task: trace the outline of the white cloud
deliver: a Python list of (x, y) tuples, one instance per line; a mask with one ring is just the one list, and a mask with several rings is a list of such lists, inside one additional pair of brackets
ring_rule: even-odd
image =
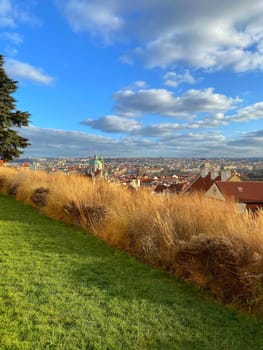
[(0, 37), (1, 37), (6, 40), (16, 45), (23, 43), (23, 37), (20, 33), (14, 32), (2, 32), (4, 33), (0, 33)]
[(224, 125), (227, 125), (229, 122), (225, 120), (224, 116), (220, 117), (221, 113), (219, 113), (213, 117), (208, 117), (198, 121), (190, 123), (171, 123), (173, 122), (166, 123), (152, 124), (144, 125), (133, 119), (117, 116), (112, 115), (103, 117), (95, 120), (93, 119), (89, 119), (82, 121), (82, 124), (89, 126), (93, 129), (108, 133), (120, 133), (128, 135), (159, 138), (162, 137), (166, 137), (174, 135), (176, 131), (183, 130), (207, 128), (213, 128)]
[(12, 77), (16, 78), (29, 80), (35, 82), (46, 85), (51, 85), (54, 80), (52, 77), (46, 74), (39, 68), (37, 68), (27, 63), (22, 62), (14, 59), (7, 59), (5, 63), (5, 68), (8, 74)]
[(129, 119), (117, 116), (106, 116), (96, 120), (88, 119), (83, 121), (82, 124), (92, 127), (93, 129), (102, 131), (108, 133), (120, 133), (132, 135), (140, 135), (146, 137), (160, 137), (172, 135), (177, 130), (182, 130), (191, 128), (191, 124), (166, 123), (154, 124), (147, 125), (143, 126), (143, 124), (133, 119)]
[(132, 117), (144, 114), (150, 114), (180, 118), (181, 117), (193, 117), (199, 113), (212, 113), (221, 112), (232, 109), (236, 104), (240, 102), (239, 98), (233, 99), (221, 94), (214, 93), (213, 89), (210, 88), (202, 90), (189, 90), (180, 96), (176, 96), (172, 92), (165, 89), (142, 89), (138, 91), (129, 90), (127, 89), (118, 91), (112, 95), (115, 101), (114, 108), (119, 114)]
[(185, 129), (185, 124), (171, 123), (161, 123), (159, 124), (153, 124), (142, 127), (141, 128), (134, 131), (134, 134), (138, 135), (142, 135), (146, 137), (157, 137), (155, 138), (165, 137), (173, 135), (175, 131)]
[(202, 127), (207, 128), (228, 125), (233, 122), (240, 123), (248, 122), (254, 120), (263, 119), (263, 102), (257, 102), (257, 103), (238, 109), (232, 114), (230, 115), (225, 115), (222, 113), (217, 113), (213, 115), (210, 115), (200, 120), (193, 123), (192, 126), (197, 125), (195, 126), (199, 128)]
[(11, 0), (0, 0), (0, 26), (3, 27), (14, 27), (15, 25), (15, 20), (14, 16), (12, 12), (12, 5)]
[(118, 31), (122, 28), (123, 22), (122, 18), (115, 14), (113, 5), (110, 1), (105, 7), (105, 4), (96, 1), (72, 0), (68, 0), (64, 5), (64, 10), (74, 31), (87, 31), (94, 35), (99, 34), (107, 42), (111, 41), (114, 32)]
[(135, 86), (133, 87), (142, 88), (147, 86), (145, 85), (147, 85), (145, 81), (135, 81), (133, 85)]
[(252, 120), (263, 119), (263, 102), (258, 102), (253, 105), (247, 106), (240, 109), (233, 115), (228, 117), (227, 120), (228, 121), (241, 122), (247, 122)]
[(131, 55), (130, 55), (124, 54), (126, 55), (121, 55), (119, 58), (119, 60), (120, 62), (125, 64), (132, 65), (134, 62), (133, 57), (132, 59)]
[[(217, 70), (216, 69), (228, 68), (238, 71), (243, 71), (263, 68), (263, 61), (262, 56), (257, 46), (261, 44), (263, 35), (260, 23), (262, 23), (263, 13), (263, 3), (255, 0), (249, 2), (241, 0), (229, 3), (229, 1), (223, 0), (219, 2), (208, 0), (196, 0), (188, 2), (187, 6), (183, 6), (180, 0), (166, 2), (166, 6), (163, 11), (161, 16), (157, 19), (157, 11), (153, 10), (153, 15), (156, 15), (156, 28), (160, 27), (160, 32), (147, 33), (147, 38), (141, 46), (142, 50), (137, 51), (146, 61), (150, 67), (159, 66), (167, 67), (175, 63), (179, 63), (183, 62), (192, 67)], [(152, 13), (150, 9), (146, 9), (150, 13)], [(164, 20), (166, 15), (166, 23)]]
[(168, 72), (163, 76), (164, 82), (165, 85), (173, 87), (176, 87), (182, 83), (193, 84), (196, 82), (194, 78), (189, 71), (190, 70), (186, 70), (184, 73), (180, 74), (179, 74), (175, 72)]
[(228, 115), (226, 109), (226, 114), (220, 112), (206, 116), (200, 119), (187, 124), (181, 125), (182, 129), (208, 128), (212, 128), (229, 125), (234, 122), (238, 123), (242, 123), (247, 122), (254, 120), (263, 119), (263, 102), (259, 102), (252, 105), (247, 106), (236, 110), (232, 115)]
[(0, 0), (0, 27), (4, 27), (13, 28), (17, 27), (19, 23), (26, 22), (37, 23), (38, 21), (33, 15), (28, 12), (31, 7), (32, 4), (30, 2), (14, 0)]
[(186, 2), (179, 0), (135, 0), (131, 2), (120, 0), (90, 0), (86, 2), (82, 0), (67, 0), (63, 7), (69, 21), (75, 30), (85, 30), (93, 34), (112, 39), (124, 37), (133, 42), (134, 56), (123, 52), (122, 61), (131, 62), (137, 56), (142, 57), (148, 67), (167, 67), (182, 63), (192, 67), (213, 70), (228, 68), (240, 72), (257, 69), (263, 69), (263, 34), (262, 30), (263, 12), (263, 2), (258, 0), (238, 0), (229, 2), (229, 0), (190, 0)]
[(206, 116), (188, 123), (166, 123), (154, 124), (147, 126), (139, 128), (134, 132), (147, 136), (154, 136), (159, 137), (163, 135), (167, 135), (172, 134), (176, 130), (198, 129), (202, 129), (215, 128), (228, 125), (233, 122), (240, 123), (248, 122), (254, 120), (263, 119), (263, 102), (258, 102), (256, 104), (244, 107), (236, 110), (234, 114), (230, 115), (226, 115), (221, 112), (209, 115)]
[(210, 128), (224, 126), (228, 125), (233, 122), (240, 123), (248, 122), (254, 120), (263, 119), (263, 102), (259, 102), (252, 105), (247, 106), (236, 110), (233, 114), (230, 115), (221, 113), (217, 113), (206, 116), (199, 120), (189, 124), (185, 124), (185, 128)]
[(131, 119), (123, 118), (118, 116), (112, 115), (108, 115), (106, 116), (96, 120), (88, 119), (83, 121), (82, 124), (87, 125), (95, 129), (110, 133), (127, 133), (135, 131), (141, 128), (140, 124), (135, 120)]
[(139, 80), (137, 81), (135, 81), (128, 85), (124, 88), (121, 90), (137, 90), (142, 89), (147, 87), (147, 83), (145, 81)]

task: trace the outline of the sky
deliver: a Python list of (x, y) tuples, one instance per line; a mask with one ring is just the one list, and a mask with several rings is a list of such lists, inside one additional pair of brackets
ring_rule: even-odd
[(246, 157), (263, 157), (263, 1), (259, 0), (95, 0), (0, 0), (0, 52), (5, 58), (5, 69), (9, 77), (18, 81), (18, 89), (14, 96), (17, 101), (17, 109), (31, 113), (29, 126), (18, 130), (19, 134), (29, 139), (31, 145), (24, 152), (23, 157), (87, 157), (96, 153), (109, 157), (173, 157), (177, 158)]

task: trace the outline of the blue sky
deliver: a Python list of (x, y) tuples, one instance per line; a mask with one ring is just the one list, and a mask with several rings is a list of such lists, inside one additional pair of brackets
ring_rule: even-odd
[(31, 146), (26, 149), (24, 156), (35, 157), (84, 157), (96, 152), (107, 157), (129, 156), (156, 157), (253, 157), (263, 156), (263, 2), (256, 0), (220, 0), (53, 0), (0, 0), (0, 53), (5, 56), (5, 68), (9, 76), (20, 83), (16, 96), (18, 109), (31, 113), (30, 126), (18, 131), (30, 140)]

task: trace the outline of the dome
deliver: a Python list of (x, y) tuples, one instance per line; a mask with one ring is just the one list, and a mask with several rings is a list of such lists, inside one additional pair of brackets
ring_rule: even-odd
[(98, 159), (93, 159), (89, 161), (89, 164), (92, 165), (99, 165), (97, 166), (101, 165), (101, 161)]

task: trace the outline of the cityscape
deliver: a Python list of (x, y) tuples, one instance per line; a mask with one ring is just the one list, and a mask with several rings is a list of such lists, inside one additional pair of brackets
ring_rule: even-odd
[(239, 174), (243, 180), (259, 181), (263, 180), (263, 158), (189, 158), (185, 159), (181, 158), (118, 158), (105, 158), (101, 156), (94, 155), (93, 157), (81, 158), (23, 158), (13, 161), (11, 165), (17, 167), (27, 167), (33, 170), (41, 170), (50, 173), (56, 173), (89, 175), (94, 176), (98, 175), (110, 181), (119, 181), (126, 185), (133, 184), (139, 185), (135, 180), (140, 179), (140, 186), (145, 187), (151, 187), (155, 188), (158, 184), (185, 183), (189, 184), (201, 172), (201, 168), (205, 163), (209, 170), (220, 171), (222, 168), (231, 170), (231, 172)]

